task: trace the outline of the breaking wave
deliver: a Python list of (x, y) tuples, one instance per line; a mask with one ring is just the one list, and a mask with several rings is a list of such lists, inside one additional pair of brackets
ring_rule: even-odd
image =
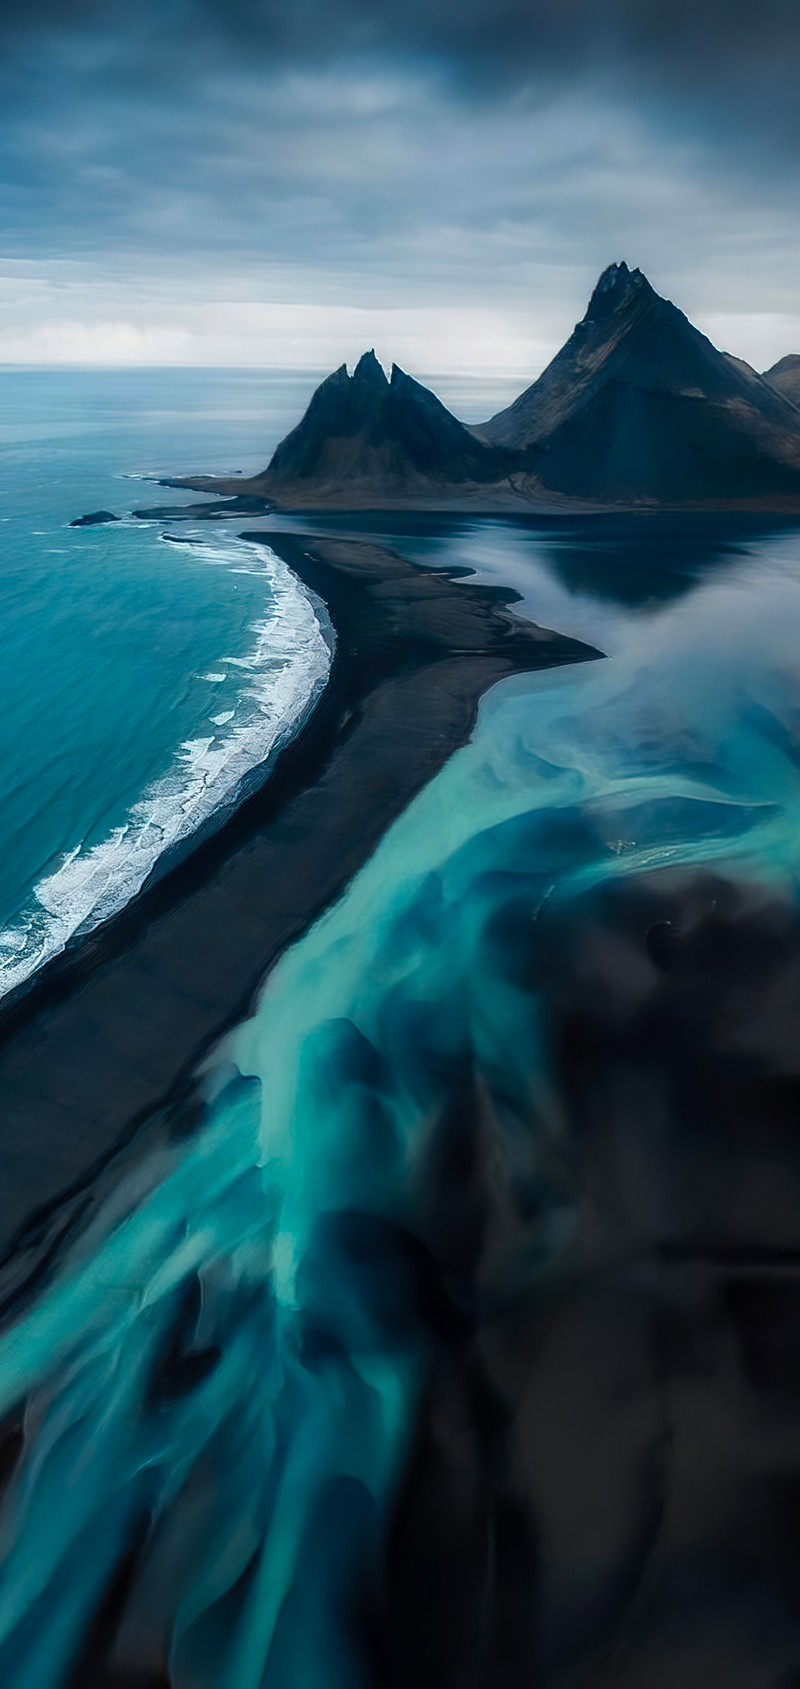
[[(32, 902), (16, 922), (0, 932), (0, 997), (19, 987), (75, 937), (90, 932), (129, 903), (160, 864), (199, 833), (213, 830), (256, 782), (260, 783), (282, 748), (295, 737), (309, 717), (328, 679), (334, 638), (324, 608), (266, 545), (232, 537), (215, 544), (186, 537), (201, 561), (264, 576), (269, 608), (263, 619), (251, 627), (251, 648), (240, 656), (221, 655), (221, 664), (242, 676), (235, 707), (208, 718), (209, 730), (181, 743), (168, 770), (148, 786), (123, 821), (96, 844), (75, 846), (34, 888)], [(221, 670), (204, 678), (225, 679)]]

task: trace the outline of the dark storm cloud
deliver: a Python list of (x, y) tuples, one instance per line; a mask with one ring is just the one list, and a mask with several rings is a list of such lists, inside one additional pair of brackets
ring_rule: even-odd
[[(686, 294), (685, 277), (704, 272), (720, 309), (739, 312), (751, 301), (784, 314), (799, 259), (794, 219), (795, 142), (800, 136), (796, 81), (800, 44), (800, 7), (782, 0), (604, 0), (169, 0), (0, 0), (0, 258), (47, 262), (52, 308), (73, 309), (56, 262), (92, 267), (99, 298), (104, 279), (147, 274), (188, 296), (223, 262), (248, 280), (249, 297), (396, 308), (404, 302), (511, 300), (548, 312), (569, 286), (573, 321), (599, 268), (617, 256), (644, 264), (691, 309), (704, 306), (703, 291)], [(778, 290), (770, 300), (754, 277), (755, 253)], [(743, 254), (751, 269), (736, 291)]]
[(748, 0), (568, 0), (408, 0), (299, 0), (289, 7), (280, 0), (236, 0), (222, 7), (214, 0), (194, 0), (187, 13), (202, 16), (207, 27), (245, 43), (257, 37), (266, 49), (302, 57), (368, 49), (435, 54), (475, 86), (500, 81), (515, 87), (540, 70), (585, 66), (590, 60), (673, 77), (679, 83), (703, 83), (707, 88), (722, 87), (732, 72), (736, 86), (763, 72), (766, 85), (788, 92), (796, 78), (800, 17), (795, 0), (767, 0), (763, 6)]
[[(778, 99), (789, 117), (794, 107), (800, 43), (800, 8), (789, 0), (629, 0), (429, 0), (199, 0), (29, 0), (0, 0), (0, 30), (8, 40), (38, 30), (79, 31), (88, 23), (117, 34), (121, 47), (151, 47), (154, 55), (168, 43), (183, 52), (185, 63), (221, 50), (250, 59), (257, 51), (265, 67), (320, 64), (354, 55), (430, 56), (446, 67), (454, 80), (473, 90), (523, 86), (531, 77), (597, 68), (643, 76), (648, 81), (704, 90), (707, 96), (737, 103), (739, 119), (748, 121), (747, 100)], [(151, 59), (153, 73), (181, 72), (181, 56), (168, 67)]]

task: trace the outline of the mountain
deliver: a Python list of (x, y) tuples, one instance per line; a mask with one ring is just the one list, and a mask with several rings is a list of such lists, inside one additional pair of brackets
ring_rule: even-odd
[(363, 355), (351, 376), (343, 365), (323, 381), (314, 394), (300, 423), (279, 445), (259, 483), (281, 503), (291, 499), (306, 502), (363, 504), (365, 500), (436, 499), (454, 491), (501, 482), (516, 462), (516, 454), (482, 442), (447, 410), (434, 394), (394, 365), (388, 380), (373, 350)]
[(607, 508), (800, 510), (800, 358), (785, 358), (763, 377), (742, 360), (719, 351), (674, 304), (657, 294), (641, 271), (621, 262), (606, 268), (593, 292), (585, 316), (545, 371), (514, 403), (480, 426), (465, 427), (430, 391), (394, 365), (389, 380), (372, 350), (362, 356), (351, 376), (344, 364), (318, 386), (301, 421), (278, 446), (266, 470), (251, 479), (183, 478), (165, 484), (271, 500), (284, 508), (433, 508), (484, 511), (594, 511)]
[(599, 279), (584, 317), (547, 369), (517, 400), (475, 431), (487, 444), (519, 452), (528, 482), (562, 495), (611, 504), (684, 505), (800, 499), (800, 415), (782, 393), (745, 364), (718, 351), (672, 303), (658, 295), (643, 274), (624, 263), (612, 264)]
[(764, 374), (763, 380), (795, 405), (800, 407), (800, 355), (791, 354), (784, 357)]

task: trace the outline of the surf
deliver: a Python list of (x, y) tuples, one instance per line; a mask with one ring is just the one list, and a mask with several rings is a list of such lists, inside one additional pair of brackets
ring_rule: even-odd
[(80, 843), (62, 854), (55, 868), (37, 881), (25, 910), (0, 932), (0, 998), (24, 986), (43, 965), (126, 906), (152, 877), (162, 873), (197, 840), (217, 828), (243, 797), (266, 779), (282, 749), (302, 730), (324, 689), (330, 670), (335, 636), (324, 608), (267, 545), (231, 536), (210, 541), (202, 530), (187, 529), (178, 541), (159, 534), (159, 543), (184, 544), (198, 563), (263, 578), (265, 589), (265, 615), (249, 625), (250, 643), (241, 654), (221, 654), (218, 665), (204, 678), (223, 681), (232, 670), (240, 678), (233, 707), (209, 716), (192, 737), (178, 744), (168, 769), (148, 785), (122, 821), (96, 843)]

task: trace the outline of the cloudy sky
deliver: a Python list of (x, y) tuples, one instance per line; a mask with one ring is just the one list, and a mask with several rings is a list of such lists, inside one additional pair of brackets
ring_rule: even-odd
[(719, 343), (762, 367), (800, 346), (800, 5), (791, 0), (387, 0), (0, 0), (0, 362), (265, 365), (320, 369), (355, 357), (366, 344), (414, 371), (538, 372), (580, 316), (598, 271), (620, 257), (639, 267)]

